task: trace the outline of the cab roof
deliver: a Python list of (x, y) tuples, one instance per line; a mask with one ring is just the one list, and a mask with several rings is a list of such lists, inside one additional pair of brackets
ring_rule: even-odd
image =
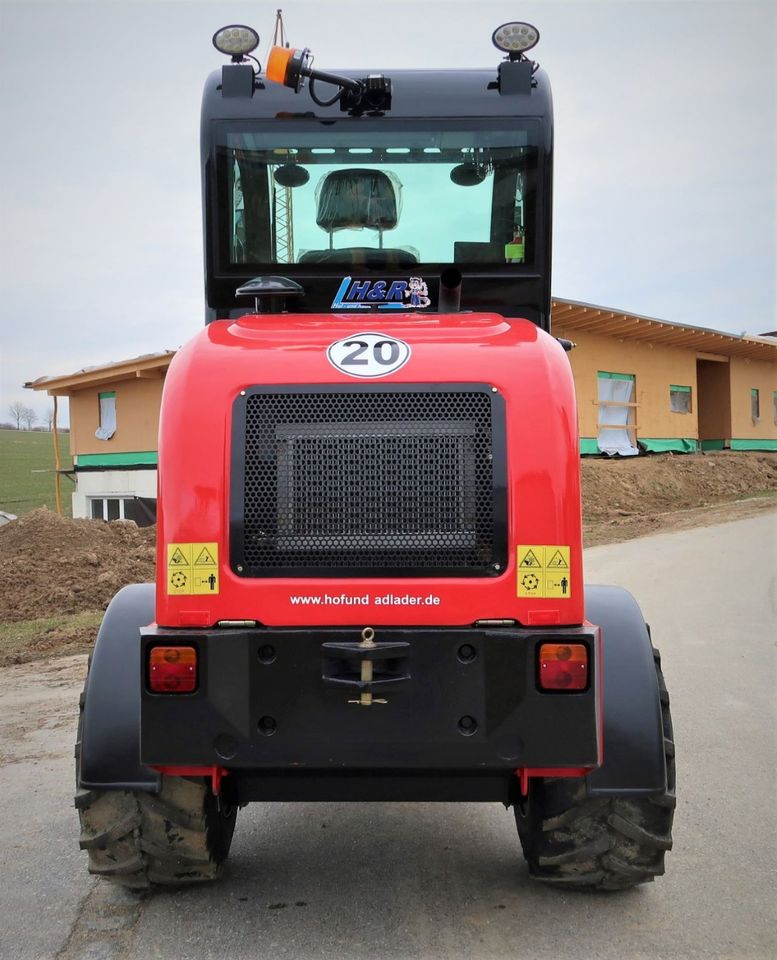
[[(360, 79), (370, 74), (381, 73), (392, 81), (392, 106), (386, 116), (394, 118), (494, 117), (551, 118), (552, 106), (549, 79), (541, 68), (534, 73), (530, 94), (505, 94), (498, 92), (497, 65), (490, 69), (422, 70), (393, 69), (381, 70), (344, 70), (335, 72), (350, 78)], [(221, 69), (213, 71), (206, 80), (203, 98), (203, 120), (278, 119), (285, 118), (306, 119), (346, 117), (337, 104), (320, 108), (311, 98), (306, 87), (299, 93), (259, 76), (252, 96), (224, 96), (222, 90), (223, 71), (235, 70), (236, 66), (226, 65)], [(336, 88), (319, 82), (317, 91), (321, 97), (328, 97)], [(237, 69), (251, 69), (241, 64)]]

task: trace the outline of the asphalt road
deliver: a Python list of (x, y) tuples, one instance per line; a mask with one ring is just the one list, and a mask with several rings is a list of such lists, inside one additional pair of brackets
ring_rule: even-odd
[(592, 549), (586, 555), (587, 581), (624, 584), (639, 598), (660, 648), (672, 698), (678, 761), (678, 800), (674, 851), (667, 856), (667, 875), (649, 886), (618, 894), (564, 894), (529, 882), (510, 814), (497, 805), (348, 804), (254, 805), (241, 812), (226, 878), (216, 886), (138, 898), (87, 876), (84, 856), (76, 848), (77, 823), (71, 800), (74, 705), (85, 659), (76, 658), (0, 671), (0, 798), (0, 957), (18, 960), (133, 960), (137, 958), (274, 958), (360, 958), (489, 958), (660, 960), (667, 958), (772, 958), (777, 940), (776, 668), (777, 646), (777, 514)]

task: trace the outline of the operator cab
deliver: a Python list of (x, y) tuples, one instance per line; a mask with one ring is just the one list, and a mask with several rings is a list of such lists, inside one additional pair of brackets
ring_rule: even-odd
[[(445, 284), (461, 282), (460, 309), (496, 311), (506, 316), (523, 316), (549, 329), (552, 113), (548, 78), (518, 50), (502, 45), (509, 56), (496, 70), (400, 71), (359, 79), (355, 73), (327, 74), (314, 70), (309, 52), (274, 48), (264, 75), (233, 54), (233, 62), (210, 76), (204, 93), (202, 133), (207, 320), (237, 316), (247, 310), (235, 291), (256, 276), (281, 274), (304, 287), (305, 297), (294, 300), (294, 312), (451, 309)], [(316, 90), (315, 81), (328, 83), (335, 93), (325, 100)]]

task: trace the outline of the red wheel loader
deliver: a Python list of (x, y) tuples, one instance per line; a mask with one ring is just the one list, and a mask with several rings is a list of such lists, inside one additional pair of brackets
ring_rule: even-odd
[(107, 608), (90, 664), (78, 733), (76, 802), (91, 872), (132, 888), (217, 878), (228, 855), (238, 808), (251, 801), (499, 801), (512, 808), (531, 876), (566, 888), (628, 888), (662, 874), (675, 804), (672, 730), (659, 658), (637, 603), (622, 588), (584, 585), (576, 403), (567, 347), (550, 334), (552, 111), (548, 77), (528, 55), (539, 35), (530, 24), (509, 23), (492, 35), (502, 56), (489, 69), (335, 74), (316, 69), (309, 49), (273, 48), (264, 72), (251, 57), (259, 36), (238, 24), (217, 32), (213, 44), (231, 59), (205, 83), (201, 134), (207, 324), (174, 358), (164, 385), (159, 442), (157, 583), (125, 587)]

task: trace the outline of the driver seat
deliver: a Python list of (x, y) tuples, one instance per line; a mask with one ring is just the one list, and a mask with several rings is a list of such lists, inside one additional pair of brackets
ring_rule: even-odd
[[(364, 168), (347, 168), (333, 171), (325, 176), (318, 188), (316, 223), (329, 234), (329, 247), (325, 250), (308, 250), (300, 258), (299, 263), (337, 263), (360, 266), (409, 266), (419, 262), (413, 254), (400, 248), (383, 248), (383, 232), (397, 227), (399, 212), (397, 190), (391, 177), (383, 171)], [(335, 249), (333, 245), (334, 233), (339, 230), (372, 228), (378, 231), (378, 248), (358, 247)]]

